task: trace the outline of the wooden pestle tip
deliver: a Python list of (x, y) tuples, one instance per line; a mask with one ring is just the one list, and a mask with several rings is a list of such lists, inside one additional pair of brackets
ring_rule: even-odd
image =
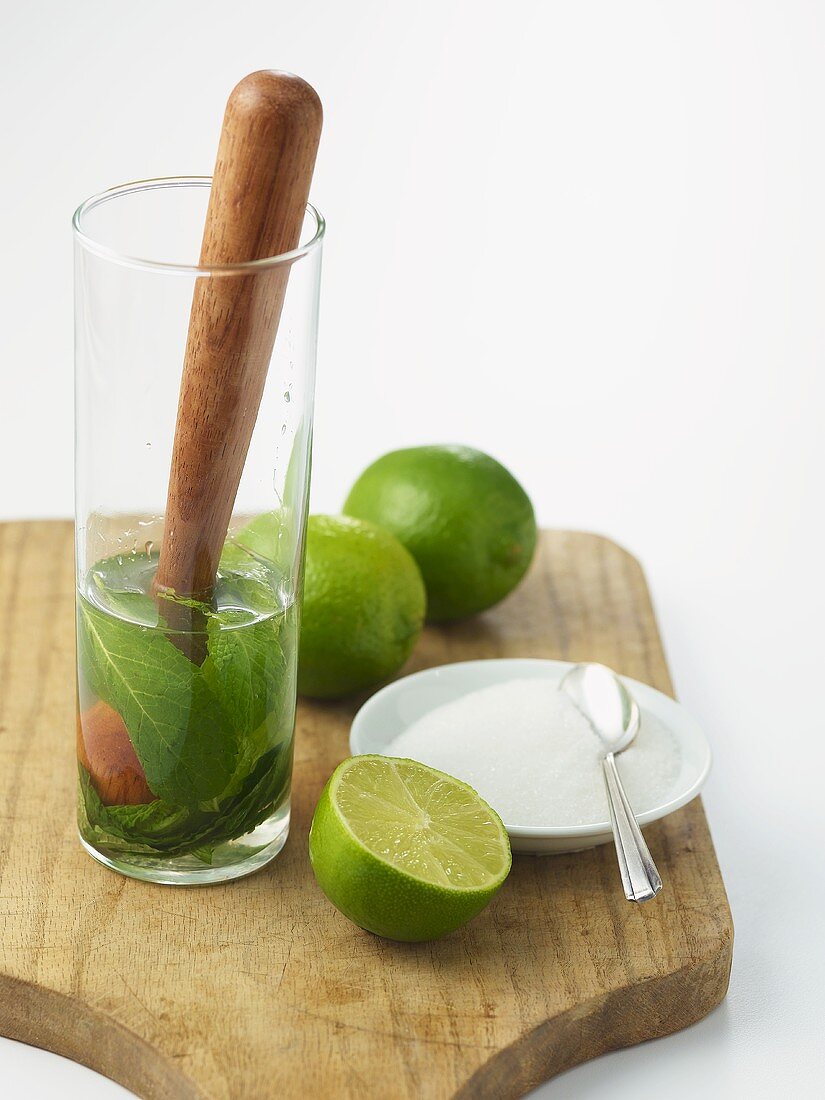
[(267, 111), (293, 115), (300, 124), (319, 131), (323, 120), (323, 111), (320, 99), (313, 87), (299, 76), (287, 72), (275, 70), (260, 70), (243, 77), (233, 89), (227, 102), (227, 111), (250, 112), (258, 113)]

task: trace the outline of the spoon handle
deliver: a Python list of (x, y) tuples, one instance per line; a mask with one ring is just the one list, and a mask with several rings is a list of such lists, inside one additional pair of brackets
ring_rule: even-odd
[(662, 881), (636, 820), (623, 788), (613, 752), (603, 758), (603, 768), (616, 851), (626, 899), (641, 902), (654, 898), (662, 888)]

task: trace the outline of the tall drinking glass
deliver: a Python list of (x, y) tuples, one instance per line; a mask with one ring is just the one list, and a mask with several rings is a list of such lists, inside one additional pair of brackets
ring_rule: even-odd
[[(127, 875), (156, 882), (188, 884), (223, 881), (251, 873), (278, 854), (288, 834), (298, 635), (309, 478), (323, 219), (308, 206), (298, 249), (286, 254), (243, 264), (202, 269), (197, 263), (210, 189), (209, 178), (173, 178), (124, 185), (85, 201), (74, 215), (76, 274), (76, 521), (79, 830), (82, 843), (96, 860)], [(256, 308), (267, 309), (267, 287), (287, 279), (278, 332), (211, 598), (203, 605), (153, 585), (161, 545), (178, 401), (193, 295), (199, 279), (260, 279)], [(182, 607), (191, 635), (181, 637)]]

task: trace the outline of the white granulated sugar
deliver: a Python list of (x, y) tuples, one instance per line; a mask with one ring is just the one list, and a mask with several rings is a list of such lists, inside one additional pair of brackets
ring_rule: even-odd
[[(601, 764), (602, 748), (586, 719), (554, 681), (522, 679), (489, 686), (431, 711), (394, 739), (385, 751), (388, 755), (411, 758), (458, 777), (471, 785), (494, 807), (507, 825), (549, 827), (593, 824), (609, 821)], [(662, 803), (672, 789), (680, 769), (679, 749), (670, 730), (652, 716), (643, 712), (640, 731), (631, 746), (616, 757), (629, 800), (637, 815)]]

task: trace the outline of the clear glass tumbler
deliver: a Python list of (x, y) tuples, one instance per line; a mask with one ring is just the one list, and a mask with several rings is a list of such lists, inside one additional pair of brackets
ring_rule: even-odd
[[(309, 479), (323, 219), (308, 206), (299, 247), (290, 253), (243, 264), (204, 268), (197, 265), (210, 188), (209, 178), (173, 178), (127, 184), (86, 200), (74, 215), (76, 278), (76, 569), (77, 578), (79, 831), (83, 845), (99, 862), (130, 876), (162, 883), (196, 884), (223, 881), (250, 873), (271, 860), (285, 844), (289, 823), (298, 634)], [(153, 585), (161, 547), (180, 386), (193, 298), (199, 280), (254, 279), (254, 309), (271, 308), (271, 286), (287, 284), (278, 330), (211, 597), (203, 605)]]

